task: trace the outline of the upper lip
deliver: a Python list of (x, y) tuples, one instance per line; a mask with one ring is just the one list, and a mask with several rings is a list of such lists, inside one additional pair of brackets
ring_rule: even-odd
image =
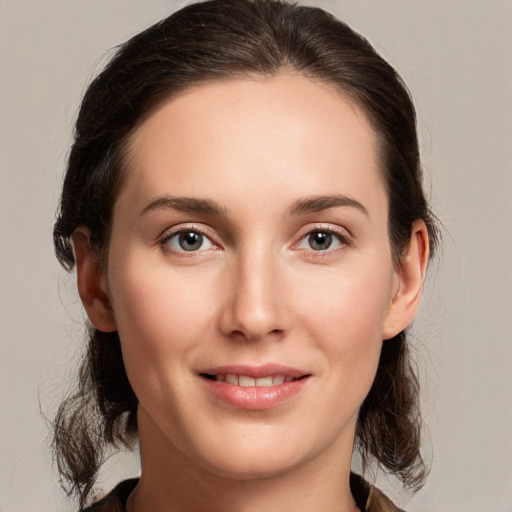
[(282, 375), (286, 377), (299, 378), (310, 374), (309, 372), (299, 369), (284, 365), (271, 363), (259, 365), (235, 364), (231, 364), (208, 368), (199, 371), (199, 374), (214, 375), (224, 375), (231, 374), (247, 376), (255, 379), (270, 376)]

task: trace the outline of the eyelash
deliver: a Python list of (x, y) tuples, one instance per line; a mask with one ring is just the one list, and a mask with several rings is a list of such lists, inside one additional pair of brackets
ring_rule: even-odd
[(202, 242), (206, 241), (211, 245), (206, 250), (219, 246), (213, 241), (213, 237), (206, 230), (195, 225), (190, 225), (188, 226), (181, 226), (180, 228), (169, 231), (164, 234), (159, 242), (159, 244), (165, 251), (187, 257), (192, 257), (199, 252), (205, 252), (204, 248), (202, 251), (194, 250), (179, 249), (171, 247), (169, 242), (174, 238), (183, 235), (193, 233), (200, 235), (203, 239)]
[[(346, 229), (342, 229), (337, 227), (321, 225), (315, 225), (311, 228), (308, 228), (306, 232), (300, 237), (299, 241), (293, 244), (292, 248), (296, 248), (299, 250), (304, 250), (309, 252), (314, 257), (325, 257), (330, 255), (352, 245), (352, 241), (351, 234)], [(324, 250), (316, 250), (312, 248), (307, 248), (303, 249), (298, 246), (313, 235), (319, 233), (326, 234), (331, 236), (338, 241), (339, 246), (334, 248), (329, 247)]]
[[(327, 227), (324, 225), (315, 225), (302, 234), (299, 240), (292, 245), (292, 249), (308, 251), (315, 257), (324, 257), (330, 254), (351, 246), (352, 242), (350, 233), (345, 230), (338, 229), (331, 226)], [(180, 256), (191, 257), (198, 253), (206, 252), (206, 251), (220, 246), (213, 241), (213, 237), (204, 229), (195, 225), (181, 227), (165, 233), (162, 237), (159, 243), (165, 251), (171, 252)], [(180, 249), (171, 247), (169, 242), (174, 238), (186, 234), (194, 233), (202, 237), (201, 247), (206, 240), (210, 246), (202, 250), (193, 250)], [(324, 250), (320, 249), (316, 250), (310, 247), (306, 249), (298, 246), (312, 236), (320, 233), (328, 235), (337, 240), (340, 245), (332, 250), (330, 246)]]

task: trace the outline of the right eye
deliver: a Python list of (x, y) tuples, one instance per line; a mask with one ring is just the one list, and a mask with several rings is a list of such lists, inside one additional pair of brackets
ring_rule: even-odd
[(172, 233), (163, 240), (163, 244), (169, 246), (173, 251), (180, 252), (198, 252), (210, 249), (213, 247), (211, 240), (204, 234), (196, 230), (189, 229), (185, 229)]

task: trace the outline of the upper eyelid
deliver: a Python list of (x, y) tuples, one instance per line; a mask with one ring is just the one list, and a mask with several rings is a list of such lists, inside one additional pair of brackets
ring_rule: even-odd
[(305, 236), (313, 232), (318, 231), (323, 231), (332, 233), (337, 235), (343, 238), (350, 239), (354, 238), (351, 231), (345, 227), (344, 227), (329, 223), (321, 224), (323, 223), (314, 223), (304, 227), (299, 230), (297, 235), (300, 240)]
[[(217, 241), (215, 237), (210, 234), (208, 230), (202, 229), (194, 223), (192, 224), (179, 224), (166, 229), (161, 234), (157, 239), (157, 243), (165, 253), (177, 255), (188, 258), (193, 257), (199, 257), (204, 253), (209, 251), (222, 249), (222, 245)], [(211, 247), (201, 250), (193, 250), (189, 251), (181, 250), (171, 247), (170, 241), (184, 232), (196, 232), (209, 240)]]
[[(300, 230), (295, 240), (291, 245), (292, 249), (296, 248), (305, 238), (316, 232), (327, 232), (332, 234), (337, 237), (342, 245), (346, 247), (352, 245), (353, 241), (353, 237), (350, 231), (346, 228), (331, 224), (324, 224), (322, 225), (317, 223), (312, 226), (309, 226)], [(337, 250), (328, 251), (330, 250), (322, 251), (315, 251), (312, 249), (310, 250), (317, 256), (329, 254), (334, 252)], [(308, 251), (308, 249), (304, 249), (302, 250)]]
[[(181, 232), (189, 230), (196, 231), (209, 238), (212, 243), (216, 245), (222, 245), (221, 238), (211, 227), (205, 224), (200, 224), (193, 222), (188, 223), (180, 223), (174, 226), (168, 227), (159, 234), (157, 239), (162, 243)], [(291, 245), (294, 246), (304, 238), (313, 232), (318, 231), (326, 231), (340, 237), (344, 241), (352, 241), (353, 236), (349, 229), (335, 224), (327, 223), (312, 223), (301, 228), (295, 233), (294, 240)]]
[(214, 234), (211, 229), (210, 229), (204, 225), (199, 225), (195, 223), (181, 223), (174, 226), (168, 227), (159, 234), (157, 238), (162, 241), (170, 238), (175, 235), (184, 231), (195, 231), (211, 239), (215, 238)]

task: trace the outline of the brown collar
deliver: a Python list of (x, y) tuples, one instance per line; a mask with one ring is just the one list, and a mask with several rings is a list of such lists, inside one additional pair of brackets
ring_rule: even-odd
[(372, 486), (358, 474), (351, 473), (350, 478), (350, 488), (357, 505), (362, 512), (403, 512), (402, 510), (398, 509), (386, 495), (377, 488)]
[[(359, 475), (351, 472), (350, 479), (350, 488), (359, 509), (363, 512), (404, 512), (394, 505), (388, 497), (377, 488), (372, 486)], [(120, 482), (106, 497), (82, 511), (85, 512), (126, 512), (126, 502), (130, 494), (138, 482), (138, 479), (133, 479)]]

